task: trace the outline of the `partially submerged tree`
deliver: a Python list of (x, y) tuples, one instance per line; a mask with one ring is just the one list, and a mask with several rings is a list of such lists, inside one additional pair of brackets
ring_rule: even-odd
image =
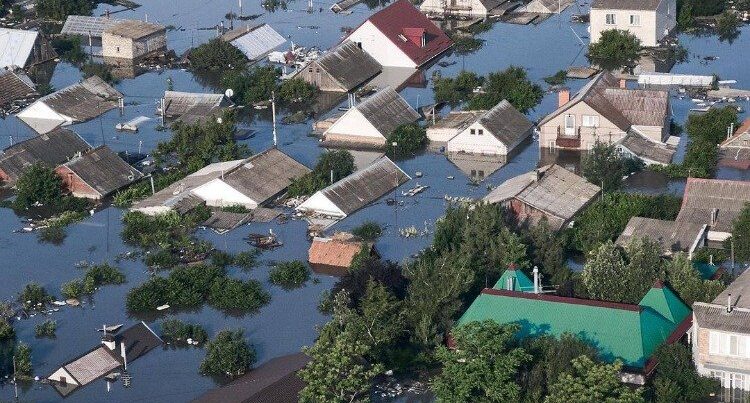
[(415, 153), (423, 148), (427, 141), (426, 130), (415, 122), (398, 126), (388, 137), (386, 141), (386, 150), (387, 155), (397, 158), (411, 156)]
[(215, 38), (191, 50), (188, 57), (192, 68), (196, 70), (212, 70), (217, 71), (236, 70), (243, 69), (246, 65), (248, 61), (247, 57), (238, 49), (229, 42), (219, 38)]
[(294, 197), (312, 194), (349, 175), (355, 170), (354, 162), (354, 158), (350, 152), (346, 150), (331, 150), (325, 152), (319, 156), (317, 163), (311, 172), (297, 179), (293, 179), (291, 184), (288, 188), (288, 195)]
[(598, 42), (592, 43), (589, 46), (587, 57), (592, 64), (596, 64), (603, 69), (612, 71), (624, 68), (634, 68), (640, 56), (641, 49), (641, 42), (637, 37), (628, 31), (613, 29), (603, 31)]
[(495, 106), (503, 100), (506, 100), (522, 113), (526, 113), (537, 105), (542, 99), (544, 92), (539, 85), (529, 80), (525, 69), (517, 66), (512, 66), (502, 71), (490, 73), (484, 81), (481, 92), (470, 100), (466, 109), (477, 110), (489, 110)]
[(242, 330), (223, 330), (212, 340), (207, 344), (206, 351), (206, 355), (200, 366), (201, 373), (207, 375), (215, 375), (226, 376), (232, 378), (242, 375), (248, 371), (257, 358), (254, 349), (248, 345)]
[(750, 203), (746, 203), (738, 217), (734, 220), (732, 228), (732, 236), (725, 241), (725, 249), (734, 251), (734, 257), (741, 262), (746, 262), (750, 261)]
[(601, 142), (597, 140), (594, 146), (590, 151), (583, 156), (582, 167), (583, 174), (588, 181), (598, 186), (603, 186), (602, 191), (606, 192), (620, 189), (622, 185), (622, 181), (624, 176), (634, 171), (639, 169), (643, 166), (641, 162), (637, 160), (628, 159), (622, 155), (614, 144)]
[(62, 197), (62, 181), (53, 169), (46, 167), (40, 163), (35, 163), (27, 169), (21, 174), (16, 183), (16, 198), (13, 204), (15, 209), (24, 210), (37, 204), (46, 205), (53, 205), (58, 203)]

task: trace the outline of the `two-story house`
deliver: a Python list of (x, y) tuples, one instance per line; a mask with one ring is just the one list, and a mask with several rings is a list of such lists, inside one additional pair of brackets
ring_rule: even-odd
[(594, 0), (591, 5), (590, 16), (590, 37), (592, 43), (599, 40), (603, 31), (615, 29), (627, 31), (636, 36), (641, 42), (641, 46), (654, 47), (676, 27), (676, 0)]

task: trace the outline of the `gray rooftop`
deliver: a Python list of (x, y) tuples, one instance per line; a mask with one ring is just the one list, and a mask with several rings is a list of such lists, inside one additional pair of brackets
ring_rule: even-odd
[(31, 57), (34, 46), (38, 37), (39, 33), (35, 31), (12, 29), (4, 28), (0, 28), (0, 68), (15, 66), (22, 68), (26, 67), (28, 62)]
[(165, 116), (171, 118), (178, 118), (188, 123), (201, 120), (214, 114), (221, 109), (230, 107), (234, 105), (224, 94), (191, 93), (187, 92), (171, 91), (165, 91), (164, 101), (165, 111)]
[(27, 168), (36, 163), (41, 163), (48, 167), (53, 168), (88, 150), (92, 147), (77, 134), (71, 131), (63, 129), (58, 129), (49, 133), (39, 135), (6, 148), (0, 156), (0, 169), (10, 178), (9, 183), (13, 184)]
[(393, 88), (387, 87), (374, 94), (359, 104), (354, 107), (382, 134), (386, 137), (401, 125), (415, 122), (421, 117)]
[(104, 346), (100, 346), (79, 358), (63, 366), (72, 377), (82, 386), (84, 386), (100, 377), (105, 375), (119, 367), (121, 363), (116, 354), (112, 352)]
[(36, 91), (33, 83), (28, 76), (21, 71), (16, 72), (0, 69), (0, 106), (4, 106), (16, 100), (28, 98), (38, 95)]
[(380, 65), (374, 58), (357, 46), (354, 42), (347, 41), (326, 53), (313, 62), (329, 74), (344, 88), (348, 91), (358, 86), (370, 78), (378, 74), (382, 69)]
[(143, 174), (128, 164), (114, 152), (106, 146), (101, 146), (89, 152), (64, 164), (83, 181), (104, 197), (128, 185), (141, 178)]
[(663, 255), (670, 255), (676, 252), (689, 252), (696, 244), (699, 238), (705, 230), (705, 225), (687, 222), (668, 221), (641, 217), (632, 217), (623, 231), (616, 241), (618, 245), (625, 246), (634, 238), (648, 238), (660, 244)]
[[(742, 274), (737, 277), (731, 284), (710, 303), (705, 303), (697, 302), (693, 306), (696, 321), (700, 327), (740, 333), (750, 334), (750, 270), (745, 270)], [(731, 294), (731, 303), (733, 308), (731, 312), (727, 312), (728, 295)]]
[[(732, 232), (732, 222), (737, 218), (744, 207), (750, 200), (750, 182), (713, 179), (688, 178), (683, 197), (682, 205), (677, 220), (709, 225), (710, 231)], [(715, 210), (716, 219), (713, 223), (712, 214)]]
[(503, 100), (494, 107), (482, 115), (479, 119), (479, 123), (490, 131), (490, 133), (504, 144), (510, 148), (524, 140), (529, 134), (534, 124), (526, 118), (526, 116), (513, 107), (507, 100)]
[(636, 10), (656, 10), (661, 2), (666, 0), (594, 0), (591, 5), (591, 9)]
[(427, 128), (429, 129), (455, 129), (459, 132), (466, 128), (477, 120), (486, 111), (480, 110), (475, 110), (473, 111), (452, 111), (432, 125)]
[(104, 17), (85, 16), (75, 15), (69, 15), (66, 20), (61, 31), (61, 34), (66, 35), (77, 35), (84, 36), (101, 37), (104, 30), (120, 22), (121, 20)]
[(108, 34), (136, 40), (157, 33), (161, 32), (165, 33), (166, 29), (165, 26), (138, 20), (121, 20), (116, 23), (105, 28), (104, 33)]
[(251, 27), (252, 26), (241, 27), (225, 33), (221, 38), (229, 42), (243, 53), (250, 60), (258, 60), (271, 51), (286, 42), (286, 39), (282, 36), (270, 26), (266, 24), (261, 24)]
[(640, 158), (652, 162), (665, 165), (671, 163), (673, 157), (676, 151), (676, 149), (670, 147), (665, 144), (655, 142), (631, 130), (621, 142), (620, 146), (625, 148)]
[(300, 177), (310, 172), (308, 168), (276, 148), (271, 148), (250, 158), (243, 164), (225, 175), (223, 181), (241, 193), (261, 204), (282, 192), (290, 185), (292, 180)]

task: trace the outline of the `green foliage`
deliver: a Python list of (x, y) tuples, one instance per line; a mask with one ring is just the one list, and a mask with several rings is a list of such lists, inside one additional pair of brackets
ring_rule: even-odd
[(571, 287), (571, 271), (566, 265), (566, 258), (565, 254), (566, 242), (566, 237), (559, 236), (556, 232), (551, 229), (546, 218), (544, 216), (535, 226), (530, 228), (528, 232), (528, 238), (530, 242), (530, 246), (531, 264), (539, 268), (542, 275), (542, 280), (550, 284), (558, 286), (558, 292), (564, 295), (568, 295), (572, 294)]
[(123, 229), (121, 235), (124, 242), (128, 244), (146, 249), (155, 248), (169, 248), (185, 246), (191, 242), (189, 235), (194, 231), (194, 227), (208, 218), (208, 210), (196, 209), (184, 215), (171, 211), (167, 213), (150, 216), (139, 212), (131, 211), (126, 213), (123, 217)]
[[(331, 179), (335, 182), (353, 173), (355, 169), (354, 162), (354, 158), (350, 152), (346, 150), (329, 150), (320, 155), (315, 166), (311, 172), (299, 178), (293, 179), (291, 184), (288, 188), (288, 196), (295, 197), (306, 195), (310, 195), (326, 187), (332, 183)], [(333, 175), (330, 174), (333, 170)]]
[(68, 15), (79, 15), (90, 16), (94, 9), (95, 3), (90, 0), (37, 0), (35, 8), (37, 14), (40, 18), (60, 21), (64, 21)]
[(290, 104), (309, 103), (314, 100), (318, 92), (317, 87), (299, 78), (294, 78), (283, 81), (283, 82), (279, 87), (279, 92), (278, 92), (280, 101), (285, 104)]
[(740, 28), (743, 23), (742, 21), (736, 13), (729, 11), (724, 11), (718, 18), (716, 22), (716, 28), (720, 41), (727, 41), (731, 44), (740, 34)]
[(453, 51), (458, 55), (467, 55), (475, 52), (481, 48), (484, 42), (484, 40), (475, 37), (471, 35), (448, 34), (453, 42)]
[[(118, 207), (129, 207), (133, 202), (147, 197), (151, 195), (151, 185), (149, 180), (144, 180), (137, 183), (117, 192), (113, 198), (113, 204)], [(171, 170), (169, 171), (152, 173), (154, 184), (154, 191), (157, 192), (165, 188), (176, 181), (182, 179), (185, 175), (179, 170)]]
[[(398, 126), (388, 137), (386, 141), (386, 151), (387, 155), (396, 158), (411, 156), (415, 153), (423, 148), (427, 141), (426, 130), (414, 122)], [(396, 146), (393, 145), (395, 142)]]
[(13, 327), (6, 318), (0, 318), (0, 342), (6, 342), (4, 341), (12, 340), (15, 336), (15, 332)]
[(656, 403), (689, 402), (704, 401), (719, 390), (720, 386), (718, 380), (701, 376), (697, 371), (692, 358), (692, 353), (689, 348), (680, 343), (663, 344), (658, 347), (653, 357), (658, 363), (651, 378), (651, 386), (652, 400)]
[(436, 102), (445, 102), (454, 106), (469, 99), (475, 89), (481, 85), (483, 79), (475, 73), (467, 71), (462, 71), (454, 78), (436, 78), (433, 80), (434, 96)]
[[(730, 248), (724, 249), (720, 249), (705, 247), (701, 247), (703, 248), (696, 249), (693, 254), (693, 261), (698, 262), (704, 263), (708, 263), (712, 262), (718, 265), (726, 261), (730, 258), (729, 252)], [(734, 235), (737, 233), (733, 231)]]
[(551, 76), (545, 77), (544, 80), (547, 84), (555, 86), (559, 86), (564, 84), (567, 80), (567, 71), (563, 70), (558, 71), (558, 72)]
[(725, 249), (730, 250), (734, 249), (734, 255), (735, 259), (741, 262), (746, 262), (750, 261), (750, 203), (746, 203), (739, 215), (733, 222), (732, 233), (732, 237), (725, 241)]
[(451, 334), (456, 347), (454, 351), (442, 346), (438, 347), (436, 355), (442, 366), (442, 372), (434, 378), (432, 387), (439, 402), (503, 402), (520, 400), (521, 389), (516, 380), (520, 367), (532, 358), (521, 348), (514, 346), (514, 337), (520, 328), (516, 325), (501, 325), (491, 321), (470, 323), (453, 329)]
[(17, 377), (23, 379), (30, 379), (33, 373), (32, 360), (32, 351), (31, 347), (27, 344), (21, 342), (16, 345), (15, 350), (13, 357), (15, 361), (15, 368)]
[(381, 225), (374, 221), (366, 221), (352, 230), (352, 234), (358, 238), (365, 241), (374, 241), (382, 235), (383, 229)]
[(613, 29), (603, 31), (598, 42), (592, 43), (589, 46), (587, 56), (590, 62), (606, 70), (618, 70), (622, 68), (633, 68), (640, 56), (641, 49), (641, 41), (634, 35), (628, 31)]
[(522, 113), (526, 113), (537, 105), (543, 97), (544, 93), (541, 87), (528, 79), (526, 71), (522, 67), (512, 66), (502, 71), (490, 73), (484, 81), (482, 88), (482, 92), (474, 97), (468, 102), (467, 109), (472, 110), (488, 110), (492, 108), (503, 100), (506, 100)]
[(62, 59), (74, 64), (81, 64), (86, 60), (87, 56), (82, 47), (81, 38), (77, 36), (73, 37), (58, 37), (53, 39), (51, 43), (56, 52)]
[(686, 31), (692, 28), (695, 23), (693, 13), (693, 8), (692, 4), (688, 1), (683, 1), (678, 14), (677, 19), (677, 26), (681, 31)]
[(271, 100), (272, 92), (277, 89), (277, 81), (281, 74), (281, 71), (271, 66), (255, 66), (248, 71), (229, 72), (222, 77), (221, 82), (224, 87), (233, 89), (235, 94), (233, 98), (240, 104), (249, 105), (258, 102)]
[(34, 329), (35, 331), (35, 337), (40, 338), (55, 338), (56, 336), (57, 323), (53, 320), (47, 320), (43, 322), (36, 325)]
[(306, 265), (302, 261), (296, 260), (295, 261), (283, 262), (276, 265), (270, 272), (269, 281), (273, 284), (280, 286), (286, 289), (291, 289), (301, 287), (310, 278), (310, 272)]
[(259, 250), (254, 250), (241, 252), (237, 254), (233, 257), (233, 265), (237, 266), (243, 269), (247, 270), (251, 269), (257, 265), (257, 258), (260, 254)]
[(81, 298), (84, 294), (84, 288), (82, 280), (78, 279), (74, 279), (61, 285), (61, 294), (67, 299), (77, 299)]
[(236, 205), (225, 206), (221, 207), (221, 211), (225, 212), (236, 213), (249, 213), (252, 211), (251, 210), (240, 204), (234, 204)]
[(237, 48), (230, 43), (219, 38), (215, 38), (191, 50), (188, 57), (192, 68), (196, 70), (210, 70), (223, 72), (229, 70), (240, 70), (244, 68), (248, 62), (247, 57)]
[(686, 7), (690, 7), (692, 11), (692, 15), (699, 16), (714, 16), (723, 12), (726, 7), (726, 0), (680, 0), (678, 3), (678, 10), (682, 11)]
[(569, 402), (586, 403), (598, 403), (602, 402), (613, 403), (639, 403), (644, 402), (641, 388), (633, 389), (620, 381), (619, 373), (623, 365), (618, 361), (612, 364), (598, 364), (585, 355), (572, 360), (572, 372), (561, 375), (556, 383), (550, 386), (550, 394), (544, 399), (545, 403), (565, 403)]
[(187, 340), (190, 339), (194, 342), (201, 344), (205, 343), (208, 339), (208, 335), (205, 329), (201, 326), (197, 324), (186, 323), (178, 319), (169, 319), (162, 322), (161, 327), (161, 338), (167, 343), (180, 345), (187, 344)]
[(219, 278), (212, 283), (209, 290), (208, 299), (209, 304), (216, 308), (227, 311), (256, 312), (262, 307), (270, 302), (270, 294), (264, 290), (261, 284), (256, 280), (249, 280), (245, 281), (229, 278)]
[(24, 210), (36, 204), (49, 205), (56, 205), (62, 198), (62, 181), (53, 169), (46, 167), (40, 163), (36, 163), (29, 167), (18, 179), (16, 183), (16, 198), (14, 202), (14, 208), (20, 210)]
[(731, 106), (727, 106), (722, 108), (711, 108), (708, 112), (701, 114), (693, 114), (689, 115), (685, 129), (693, 141), (703, 139), (708, 141), (713, 144), (719, 144), (726, 138), (728, 127), (733, 124), (736, 127), (739, 127), (737, 110)]
[(242, 375), (247, 372), (256, 360), (256, 355), (255, 351), (247, 342), (242, 330), (223, 330), (212, 340), (207, 344), (206, 351), (206, 355), (200, 366), (200, 372), (205, 375), (217, 375), (226, 376), (233, 378)]
[(35, 309), (40, 310), (44, 309), (45, 305), (50, 303), (55, 299), (41, 286), (33, 282), (26, 285), (18, 297), (18, 302), (22, 304), (25, 309)]
[(103, 80), (108, 83), (117, 83), (119, 80), (113, 75), (111, 66), (106, 65), (101, 63), (97, 63), (89, 62), (80, 67), (83, 74), (84, 78), (92, 77), (93, 76), (97, 76)]
[(82, 281), (84, 293), (89, 295), (94, 293), (96, 289), (104, 285), (112, 285), (123, 284), (125, 281), (125, 276), (119, 269), (108, 264), (104, 263), (105, 264), (91, 266), (86, 272)]
[(594, 146), (583, 158), (582, 165), (583, 174), (588, 181), (599, 186), (603, 186), (603, 191), (608, 192), (621, 189), (623, 177), (628, 174), (632, 173), (632, 169), (638, 169), (643, 167), (643, 163), (638, 160), (631, 162), (618, 151), (617, 147), (613, 144), (600, 142), (597, 140)]
[(666, 265), (666, 277), (670, 285), (678, 295), (689, 307), (695, 302), (711, 302), (724, 290), (725, 286), (720, 280), (703, 280), (698, 271), (694, 268), (692, 263), (684, 253), (676, 253)]
[(609, 240), (614, 241), (622, 232), (631, 218), (637, 216), (665, 220), (674, 220), (679, 212), (681, 204), (681, 199), (670, 195), (662, 195), (654, 196), (614, 192), (605, 195), (603, 199), (595, 202), (585, 209), (581, 215), (576, 219), (571, 234), (572, 246), (579, 251), (587, 253), (597, 247), (603, 242)]

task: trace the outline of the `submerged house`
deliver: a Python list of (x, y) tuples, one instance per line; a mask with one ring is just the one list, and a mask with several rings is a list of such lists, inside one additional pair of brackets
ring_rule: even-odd
[(453, 43), (447, 35), (407, 0), (398, 0), (374, 14), (349, 34), (345, 40), (353, 42), (370, 55), (382, 66), (418, 68), (431, 62), (450, 48)]
[(0, 28), (0, 69), (16, 67), (23, 69), (52, 60), (57, 57), (57, 55), (50, 43), (42, 34), (36, 31), (23, 30), (4, 28)]
[(661, 248), (662, 255), (667, 257), (679, 252), (686, 252), (691, 259), (694, 251), (706, 245), (707, 225), (705, 224), (682, 221), (670, 221), (654, 219), (642, 217), (632, 217), (629, 221), (626, 227), (616, 241), (617, 245), (626, 246), (633, 238), (647, 238), (659, 244)]
[(105, 30), (122, 21), (123, 20), (106, 17), (87, 16), (77, 15), (68, 15), (60, 33), (62, 35), (79, 36), (89, 38), (96, 38), (100, 40)]
[(97, 76), (92, 76), (78, 83), (40, 98), (19, 113), (17, 117), (33, 129), (39, 133), (47, 133), (59, 127), (87, 121), (119, 106), (123, 95), (114, 88)]
[(315, 272), (332, 275), (344, 275), (350, 268), (354, 259), (363, 249), (368, 251), (371, 256), (377, 256), (373, 243), (357, 240), (353, 235), (344, 233), (338, 233), (329, 238), (319, 237), (314, 238), (308, 252), (308, 261), (311, 267)]
[(119, 61), (130, 64), (161, 52), (165, 52), (167, 48), (166, 27), (161, 25), (142, 21), (132, 20), (121, 20), (114, 24), (107, 26), (102, 33), (102, 53), (106, 61)]
[(174, 211), (182, 214), (202, 204), (215, 207), (220, 207), (240, 205), (248, 209), (253, 209), (273, 200), (285, 192), (293, 179), (300, 178), (311, 170), (276, 148), (272, 148), (249, 158), (211, 164), (163, 189), (152, 196), (134, 204), (131, 210), (153, 215)]
[(100, 146), (70, 160), (58, 166), (55, 170), (62, 180), (64, 187), (72, 196), (96, 200), (100, 200), (120, 189), (125, 187), (142, 178), (142, 173), (128, 164), (116, 153), (106, 146)]
[(649, 140), (654, 144), (663, 143), (669, 136), (671, 113), (669, 95), (667, 91), (624, 88), (624, 82), (617, 80), (610, 72), (603, 72), (596, 76), (588, 83), (571, 99), (568, 89), (560, 91), (558, 95), (558, 108), (539, 122), (538, 126), (540, 147), (553, 149), (557, 148), (582, 150), (592, 149), (596, 142), (617, 143), (624, 139), (628, 133), (634, 132)]
[(504, 156), (513, 155), (519, 145), (531, 137), (534, 125), (520, 112), (511, 105), (507, 100), (503, 100), (488, 111), (483, 111), (478, 118), (470, 123), (455, 136), (447, 141), (447, 152), (452, 153), (466, 153), (484, 155), (500, 155)]
[(647, 165), (669, 165), (672, 161), (673, 157), (676, 152), (676, 147), (661, 142), (657, 142), (642, 135), (634, 131), (630, 131), (617, 145), (618, 149), (624, 154), (632, 158), (638, 158)]
[(542, 217), (546, 217), (550, 226), (554, 230), (562, 229), (571, 223), (576, 215), (591, 203), (599, 194), (601, 190), (599, 186), (590, 183), (584, 178), (573, 173), (558, 165), (546, 165), (534, 171), (517, 176), (504, 182), (482, 199), (489, 203), (498, 203), (508, 208), (515, 216), (519, 224), (527, 224), (535, 225)]
[(371, 165), (344, 178), (317, 192), (296, 208), (297, 211), (308, 214), (342, 219), (360, 209), (376, 201), (399, 186), (411, 179), (408, 175), (387, 157), (382, 157)]
[(426, 0), (420, 4), (420, 11), (428, 15), (446, 17), (478, 17), (483, 18), (487, 17), (490, 12), (506, 0), (453, 0), (449, 1), (439, 0)]
[(65, 129), (56, 129), (56, 130), (30, 138), (7, 148), (0, 154), (0, 180), (3, 186), (14, 186), (19, 177), (32, 165), (39, 163), (49, 168), (54, 168), (71, 160), (90, 150), (91, 146), (76, 133)]
[(35, 86), (29, 77), (21, 71), (17, 71), (0, 69), (0, 108), (5, 108), (13, 105), (15, 101), (25, 101), (38, 96)]
[(222, 40), (230, 43), (244, 54), (250, 61), (256, 61), (262, 58), (272, 51), (286, 42), (286, 39), (270, 26), (265, 23), (253, 26), (240, 27), (225, 33), (221, 37)]
[(505, 273), (494, 287), (484, 289), (458, 321), (458, 325), (486, 320), (491, 320), (501, 324), (516, 323), (521, 327), (518, 338), (526, 338), (546, 335), (558, 337), (565, 333), (581, 335), (596, 348), (601, 359), (609, 363), (619, 360), (624, 364), (621, 378), (624, 382), (643, 385), (657, 363), (651, 356), (660, 345), (673, 343), (681, 339), (690, 329), (692, 322), (691, 309), (666, 285), (658, 280), (637, 305), (558, 296), (541, 292), (541, 286), (538, 281), (532, 283), (529, 291), (529, 278), (516, 270), (513, 276)]
[(225, 109), (234, 107), (234, 103), (224, 94), (189, 93), (176, 91), (165, 91), (162, 106), (159, 111), (166, 119), (178, 120), (190, 124), (198, 122), (203, 122), (208, 118), (216, 115)]
[(740, 169), (750, 169), (750, 118), (747, 118), (736, 131), (719, 145), (721, 157), (720, 164), (733, 167)]
[(357, 146), (372, 148), (385, 148), (387, 137), (398, 127), (404, 124), (416, 122), (421, 116), (392, 88), (388, 87), (383, 89), (351, 108), (328, 128), (323, 134), (324, 144), (337, 144)]
[(47, 378), (56, 390), (62, 397), (66, 397), (77, 390), (107, 375), (120, 372), (122, 368), (163, 344), (161, 338), (152, 331), (145, 323), (141, 322), (116, 335), (109, 334), (105, 332), (101, 344), (62, 365), (51, 374)]
[(647, 47), (654, 47), (677, 26), (677, 9), (676, 0), (594, 0), (591, 5), (590, 16), (590, 34), (592, 43), (599, 41), (603, 31), (615, 29), (627, 31), (635, 36), (641, 41), (641, 45)]
[(436, 145), (447, 145), (448, 141), (460, 133), (482, 116), (484, 111), (451, 111), (445, 116), (426, 128), (426, 134), (429, 140)]
[(376, 60), (353, 42), (346, 41), (314, 60), (294, 74), (291, 78), (299, 78), (317, 87), (323, 92), (350, 92), (381, 72), (382, 68)]

